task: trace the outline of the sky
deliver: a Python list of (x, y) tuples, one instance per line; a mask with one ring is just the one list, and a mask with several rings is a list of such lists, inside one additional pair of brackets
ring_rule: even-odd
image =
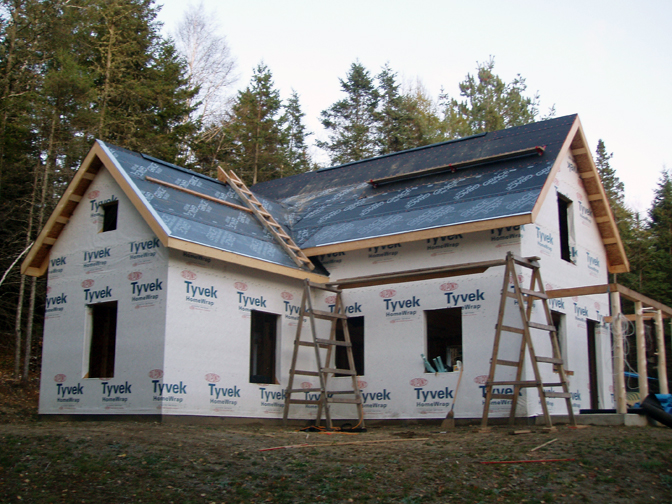
[[(226, 37), (237, 66), (239, 78), (233, 91), (247, 87), (254, 67), (263, 61), (269, 68), (283, 99), (288, 99), (293, 88), (298, 92), (311, 140), (327, 138), (319, 121), (320, 112), (343, 97), (338, 78), (345, 78), (352, 63), (359, 60), (374, 76), (387, 62), (403, 82), (421, 82), (434, 99), (442, 89), (453, 97), (459, 97), (459, 83), (470, 73), (475, 73), (477, 63), (495, 57), (495, 72), (508, 83), (519, 74), (526, 79), (529, 94), (540, 93), (542, 115), (554, 104), (557, 117), (578, 113), (593, 154), (599, 139), (603, 139), (608, 152), (614, 152), (611, 165), (625, 185), (626, 205), (644, 214), (649, 209), (655, 188), (664, 167), (672, 167), (668, 146), (672, 137), (672, 101), (669, 96), (672, 79), (672, 1), (551, 1), (483, 0), (478, 2), (421, 0), (340, 0), (336, 2), (294, 0), (203, 0), (202, 6)], [(163, 7), (159, 15), (165, 35), (172, 35), (189, 4), (184, 0), (158, 0)], [(325, 165), (329, 157), (313, 147), (312, 154)]]

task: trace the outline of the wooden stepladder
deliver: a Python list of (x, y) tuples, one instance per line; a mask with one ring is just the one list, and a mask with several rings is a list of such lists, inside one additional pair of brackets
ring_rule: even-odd
[[(315, 426), (319, 426), (324, 412), (327, 428), (333, 428), (330, 409), (330, 404), (351, 404), (356, 406), (359, 422), (356, 426), (364, 428), (362, 395), (358, 384), (350, 337), (340, 289), (327, 285), (311, 282), (306, 279), (302, 299), (287, 389), (283, 414), (283, 425), (287, 423), (289, 408), (291, 404), (315, 404), (318, 408)], [(333, 313), (314, 309), (311, 289), (326, 291), (336, 294)], [(300, 370), (296, 369), (300, 347), (313, 347), (318, 371)], [(350, 375), (353, 388), (345, 390), (331, 391), (327, 389), (329, 375)], [(335, 359), (334, 349), (338, 346), (345, 347), (347, 355), (348, 369), (339, 369), (330, 365)], [(294, 382), (297, 375), (301, 376), (318, 377), (320, 387), (295, 388)], [(315, 318), (331, 321), (330, 335), (328, 339), (317, 337)], [(310, 326), (311, 340), (301, 339), (304, 317), (308, 319)], [(342, 323), (343, 341), (336, 340), (337, 326), (339, 319)], [(327, 348), (326, 356), (323, 363), (320, 348)], [(309, 398), (308, 394), (319, 392), (319, 399)], [(296, 400), (293, 396), (300, 394), (301, 398)], [(342, 397), (347, 394), (352, 397)]]
[[(558, 341), (557, 333), (548, 304), (548, 300), (541, 277), (538, 257), (520, 258), (509, 252), (506, 258), (506, 267), (489, 374), (486, 384), (486, 395), (481, 428), (487, 427), (488, 417), (491, 400), (504, 399), (512, 401), (509, 422), (513, 425), (519, 394), (523, 387), (537, 388), (546, 424), (550, 428), (552, 425), (546, 401), (547, 398), (565, 398), (570, 424), (576, 425), (571, 402), (571, 396)], [(498, 356), (502, 332), (522, 335), (519, 353), (517, 361), (502, 360)], [(535, 354), (532, 331), (543, 331), (549, 334), (552, 347), (553, 357), (540, 357)], [(507, 301), (510, 297), (517, 301), (522, 327), (512, 327), (503, 324)], [(554, 365), (554, 371), (559, 374), (560, 381), (555, 383), (543, 382), (539, 369), (539, 363)], [(509, 366), (517, 368), (515, 380), (509, 381), (495, 381), (496, 366)], [(521, 287), (515, 268), (516, 265), (530, 269), (532, 273), (529, 290)], [(546, 319), (546, 324), (538, 323), (530, 321), (534, 300), (540, 300)], [(522, 380), (526, 352), (529, 356), (535, 380)], [(493, 394), (493, 387), (512, 387), (513, 394)], [(545, 391), (544, 387), (562, 387), (562, 392)], [(513, 291), (509, 290), (509, 279), (513, 284)]]
[(222, 168), (218, 166), (218, 176), (220, 181), (225, 181), (236, 193), (239, 198), (251, 211), (263, 226), (275, 239), (285, 251), (299, 267), (307, 267), (312, 271), (315, 267), (311, 260), (301, 250), (287, 233), (283, 230), (281, 226), (265, 208), (244, 183), (233, 171), (227, 172)]

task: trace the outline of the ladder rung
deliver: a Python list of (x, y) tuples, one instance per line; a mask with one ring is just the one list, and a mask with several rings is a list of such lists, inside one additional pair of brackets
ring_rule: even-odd
[(543, 397), (550, 398), (571, 398), (571, 394), (570, 393), (560, 392), (545, 392)]
[(303, 388), (299, 389), (292, 389), (286, 390), (287, 395), (288, 394), (306, 392), (321, 392), (322, 388), (308, 388), (304, 389)]
[[(281, 224), (280, 226), (277, 222), (272, 222), (274, 221), (267, 220), (267, 223), (272, 226), (277, 228), (281, 228)], [(289, 236), (284, 233), (278, 233), (278, 235), (284, 238), (286, 237), (289, 238)], [(259, 212), (263, 214), (261, 215), (264, 215), (264, 212)], [(271, 215), (266, 213), (265, 215)]]
[(348, 375), (354, 376), (356, 375), (356, 371), (347, 369), (331, 368), (323, 368), (321, 373), (330, 373)]
[(512, 394), (492, 394), (491, 397), (492, 400), (499, 399), (505, 399), (512, 400), (514, 399), (514, 395)]
[(362, 403), (361, 399), (357, 398), (353, 399), (341, 398), (327, 398), (327, 402), (330, 403), (352, 404), (360, 404)]
[(342, 291), (341, 289), (324, 284), (309, 282), (309, 286), (316, 289), (327, 291), (335, 293), (341, 293)]
[(287, 399), (288, 404), (319, 404), (323, 401), (319, 400), (315, 400), (295, 399)]
[[(312, 313), (314, 317), (327, 320), (342, 319), (347, 319), (346, 315), (339, 313), (328, 312), (320, 310), (313, 309)], [(309, 316), (311, 312), (308, 312)]]
[(317, 338), (316, 337), (315, 342), (319, 345), (330, 345), (347, 347), (351, 347), (352, 345), (350, 342), (334, 340)]
[[(294, 373), (295, 375), (310, 376), (319, 376), (319, 372), (317, 371), (296, 370), (295, 370)], [(311, 345), (312, 347), (312, 342)]]
[(297, 255), (296, 257), (301, 261), (305, 262), (306, 263), (310, 263), (312, 262), (309, 258), (305, 257), (302, 254), (301, 256)]
[(514, 386), (517, 385), (523, 387), (535, 387), (542, 384), (536, 381), (501, 381), (497, 382), (493, 382), (489, 385), (496, 386), (503, 386), (510, 385)]
[(520, 292), (526, 295), (534, 297), (541, 299), (548, 299), (548, 296), (544, 293), (537, 291), (530, 290), (528, 289), (520, 288)]
[(289, 248), (293, 250), (299, 251), (301, 250), (298, 246), (287, 244), (288, 248)]
[(499, 328), (503, 331), (515, 333), (520, 334), (524, 334), (524, 330), (520, 328), (516, 328), (508, 326), (503, 325)]
[(497, 365), (501, 365), (508, 366), (516, 367), (519, 366), (520, 363), (516, 361), (513, 361), (498, 359), (496, 362)]
[(556, 327), (552, 325), (543, 324), (532, 322), (528, 322), (528, 326), (532, 328), (548, 331), (551, 331), (556, 332)]
[(300, 346), (315, 346), (315, 343), (311, 341), (302, 341), (304, 340), (298, 342), (299, 347)]
[(537, 356), (536, 359), (537, 362), (541, 363), (562, 364), (564, 363), (563, 359), (559, 358), (547, 357), (543, 357)]
[(563, 385), (563, 383), (562, 382), (554, 383), (548, 382), (546, 382), (541, 385), (548, 387), (558, 387)]
[(532, 269), (538, 268), (540, 265), (536, 262), (541, 258), (534, 256), (535, 257), (524, 258), (514, 255), (513, 254), (513, 259), (514, 263), (518, 264), (518, 265)]

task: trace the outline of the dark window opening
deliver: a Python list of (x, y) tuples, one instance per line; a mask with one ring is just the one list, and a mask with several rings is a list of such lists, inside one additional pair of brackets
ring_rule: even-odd
[(277, 315), (253, 310), (251, 313), (251, 343), (250, 366), (250, 383), (256, 383), (273, 384), (278, 383), (276, 376), (276, 352), (277, 330), (279, 316)]
[[(556, 354), (555, 349), (553, 349), (553, 358), (563, 358), (563, 362), (566, 372), (567, 370), (567, 363), (564, 359), (564, 355), (567, 353), (564, 350), (564, 344), (562, 334), (563, 336), (565, 316), (563, 313), (555, 311), (551, 311), (552, 321), (556, 329), (556, 336), (558, 344), (559, 354)], [(559, 372), (559, 366), (554, 363), (553, 368), (554, 372)]]
[(425, 311), (427, 335), (426, 348), (426, 357), (430, 364), (438, 371), (437, 364), (439, 359), (447, 371), (456, 371), (456, 361), (463, 361), (462, 318), (462, 308), (458, 307)]
[[(364, 376), (364, 316), (347, 318), (347, 325), (352, 347), (353, 358), (356, 372), (358, 376)], [(335, 367), (339, 369), (350, 369), (346, 347), (336, 346)], [(342, 325), (342, 320), (338, 320), (336, 332), (336, 340), (341, 341), (345, 341)], [(346, 376), (341, 374), (337, 374), (334, 376)]]
[(88, 378), (113, 378), (114, 374), (116, 339), (117, 311), (117, 301), (88, 305), (92, 315), (92, 322), (91, 343), (89, 359), (89, 367)]
[(559, 220), (560, 246), (561, 258), (566, 261), (572, 262), (570, 243), (569, 213), (571, 205), (571, 201), (558, 193), (558, 208)]
[(117, 229), (118, 202), (119, 201), (115, 201), (102, 205), (103, 211), (103, 225), (102, 232), (112, 231)]
[(597, 365), (597, 354), (596, 331), (597, 322), (593, 320), (586, 320), (587, 324), (588, 361), (590, 404), (591, 409), (599, 409), (599, 404), (598, 374)]

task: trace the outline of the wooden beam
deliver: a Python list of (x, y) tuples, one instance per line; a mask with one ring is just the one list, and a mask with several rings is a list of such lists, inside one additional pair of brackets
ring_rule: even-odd
[(546, 293), (549, 299), (569, 297), (601, 294), (608, 293), (610, 286), (606, 284), (601, 285), (587, 286), (582, 287), (546, 290)]
[(587, 172), (579, 172), (579, 176), (583, 179), (595, 178), (596, 177), (596, 173), (589, 171), (585, 171)]
[[(627, 414), (626, 392), (624, 370), (624, 345), (622, 329), (622, 324), (617, 323), (612, 325), (612, 330), (614, 350), (613, 365), (613, 379), (617, 413), (622, 414)], [(618, 291), (610, 291), (611, 314), (618, 320), (618, 317), (621, 313), (621, 308), (620, 295)]]
[(599, 224), (601, 223), (610, 222), (611, 220), (612, 219), (608, 216), (601, 216), (599, 217), (595, 217), (595, 222)]
[(535, 155), (540, 156), (544, 153), (546, 147), (538, 146), (535, 146), (518, 150), (470, 160), (447, 164), (396, 175), (375, 179), (371, 179), (369, 182), (374, 188), (378, 186), (404, 180), (408, 180), (431, 175), (479, 165), (493, 163), (504, 160), (513, 159)]
[(387, 273), (368, 276), (341, 279), (329, 282), (328, 285), (337, 286), (341, 289), (346, 289), (389, 284), (448, 277), (482, 273), (491, 267), (502, 266), (506, 264), (506, 260), (493, 260), (471, 263), (466, 263), (457, 265), (418, 269), (409, 271), (394, 273)]
[(572, 154), (576, 156), (577, 155), (583, 155), (588, 153), (588, 150), (584, 147), (580, 148), (579, 148), (571, 150)]
[(661, 394), (669, 394), (667, 371), (663, 321), (662, 312), (658, 309), (655, 313), (655, 317), (657, 358), (657, 366), (659, 385)]
[(669, 317), (672, 317), (672, 308), (630, 289), (619, 284), (610, 284), (611, 290), (616, 290), (625, 298), (635, 302), (640, 301), (645, 305), (660, 311)]
[(82, 197), (82, 196), (74, 194), (70, 194), (68, 197), (68, 200), (71, 201), (78, 203), (81, 201)]
[(589, 194), (588, 196), (588, 200), (592, 202), (595, 201), (599, 201), (603, 200), (603, 198), (601, 194), (597, 193), (595, 194)]
[(45, 237), (41, 242), (47, 245), (54, 245), (57, 239), (53, 237)]
[(91, 171), (86, 171), (82, 176), (83, 179), (91, 180), (91, 181), (95, 179), (96, 173), (90, 172)]
[(302, 280), (307, 279), (313, 282), (320, 283), (325, 283), (329, 281), (329, 277), (312, 272), (310, 272), (287, 266), (277, 264), (266, 261), (229, 252), (171, 237), (168, 239), (167, 248), (171, 248), (223, 261), (229, 263), (251, 268), (265, 272)]
[(253, 211), (249, 208), (222, 200), (215, 197), (211, 196), (164, 181), (149, 176), (145, 176), (145, 180), (182, 192), (210, 201), (248, 213), (253, 214)]
[(646, 351), (646, 344), (645, 331), (642, 314), (642, 301), (635, 301), (636, 328), (637, 360), (638, 380), (640, 400), (642, 400), (649, 395), (647, 366)]
[[(629, 321), (636, 322), (637, 314), (621, 314), (621, 317), (626, 319)], [(651, 313), (643, 313), (641, 317), (645, 320), (650, 320), (655, 319), (655, 314)], [(604, 323), (610, 323), (615, 319), (611, 316), (606, 316), (602, 319)]]
[(363, 249), (371, 247), (426, 240), (426, 239), (493, 229), (503, 227), (529, 224), (533, 223), (530, 213), (522, 215), (460, 224), (390, 235), (386, 236), (318, 246), (302, 249), (307, 256), (312, 256)]
[(63, 224), (67, 224), (69, 221), (69, 217), (67, 217), (63, 215), (60, 215), (56, 217), (55, 221), (58, 223)]

